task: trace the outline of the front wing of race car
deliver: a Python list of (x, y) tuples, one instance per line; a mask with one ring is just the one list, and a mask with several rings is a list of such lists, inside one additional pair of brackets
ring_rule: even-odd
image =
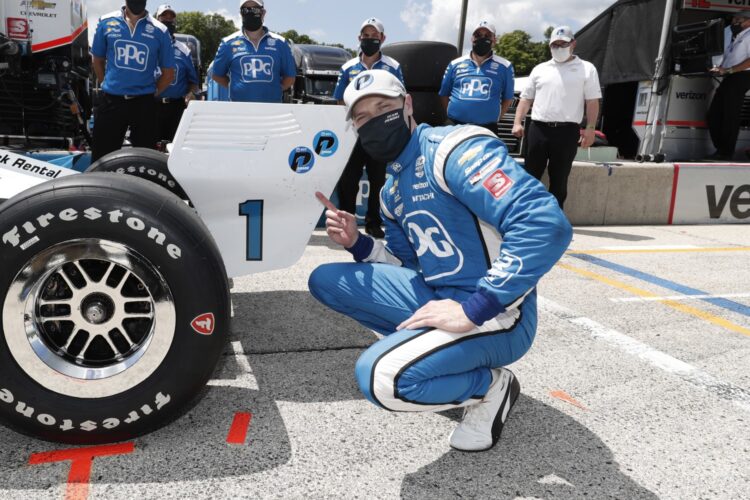
[(320, 191), (327, 195), (332, 192), (355, 144), (356, 134), (346, 125), (344, 107), (289, 104), (271, 104), (224, 102), (192, 102), (184, 114), (171, 149), (169, 169), (185, 191), (217, 243), (229, 276), (233, 277), (287, 267), (295, 263), (301, 255), (323, 210), (313, 193)]

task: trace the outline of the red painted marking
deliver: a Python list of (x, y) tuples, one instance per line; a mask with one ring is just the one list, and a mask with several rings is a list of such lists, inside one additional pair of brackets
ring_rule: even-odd
[(71, 43), (86, 29), (88, 25), (87, 20), (83, 25), (74, 31), (71, 35), (57, 39), (33, 45), (32, 46), (32, 52), (36, 52), (50, 49)]
[[(700, 128), (707, 128), (707, 123), (704, 121), (696, 121), (674, 120), (669, 120), (665, 122), (667, 126), (680, 126)], [(632, 124), (634, 126), (643, 126), (650, 125), (652, 124), (645, 121), (633, 121)], [(658, 120), (656, 125), (661, 125), (664, 123)]]
[(126, 454), (134, 452), (134, 442), (120, 444), (61, 450), (32, 454), (29, 459), (29, 464), (34, 465), (64, 461), (71, 461), (71, 466), (67, 481), (65, 500), (86, 500), (88, 496), (88, 489), (93, 461), (95, 457)]
[(679, 174), (679, 169), (680, 169), (679, 165), (674, 165), (673, 187), (672, 191), (668, 221), (668, 224), (671, 225), (673, 224), (673, 220), (676, 200), (677, 191)]
[(583, 410), (588, 411), (586, 407), (564, 391), (551, 391), (549, 396), (559, 399), (575, 406)]
[(230, 444), (244, 444), (252, 418), (252, 414), (244, 412), (236, 412), (233, 421), (226, 439), (226, 442)]

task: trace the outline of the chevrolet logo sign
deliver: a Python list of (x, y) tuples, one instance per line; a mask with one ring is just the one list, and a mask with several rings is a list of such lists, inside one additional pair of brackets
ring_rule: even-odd
[(23, 2), (22, 1), (22, 6), (30, 7), (34, 9), (40, 10), (53, 9), (56, 7), (56, 3), (47, 2), (43, 0), (28, 0)]

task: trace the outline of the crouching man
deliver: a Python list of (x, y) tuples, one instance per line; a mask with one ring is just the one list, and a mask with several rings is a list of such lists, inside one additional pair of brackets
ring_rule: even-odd
[(411, 99), (401, 82), (385, 70), (362, 71), (347, 87), (344, 98), (348, 114), (368, 155), (387, 162), (389, 177), (380, 194), (386, 243), (359, 232), (353, 215), (336, 209), (320, 192), (318, 196), (326, 206), (326, 225), (329, 238), (352, 253), (355, 263), (322, 264), (309, 277), (309, 290), (323, 304), (386, 336), (361, 354), (354, 371), (362, 392), (372, 403), (391, 411), (440, 411), (464, 406), (464, 418), (449, 438), (451, 447), (465, 451), (487, 450), (496, 444), (509, 412), (520, 392), (519, 381), (506, 366), (520, 359), (533, 344), (537, 321), (535, 285), (562, 255), (571, 240), (572, 229), (553, 196), (510, 157), (505, 146), (491, 131), (475, 126), (432, 127), (415, 124)]

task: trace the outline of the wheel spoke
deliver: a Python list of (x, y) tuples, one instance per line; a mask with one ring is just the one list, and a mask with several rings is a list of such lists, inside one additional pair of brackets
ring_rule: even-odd
[(79, 261), (75, 261), (71, 263), (76, 267), (77, 270), (81, 275), (85, 282), (84, 287), (88, 285), (88, 283), (92, 281), (90, 277), (81, 266)]
[(68, 351), (73, 341), (77, 335), (81, 330), (80, 328), (74, 328), (67, 341), (64, 347), (62, 348), (66, 351)]
[(115, 269), (116, 265), (110, 261), (108, 269), (105, 272), (99, 283), (104, 283), (105, 285), (110, 276), (112, 272)]
[(115, 288), (116, 292), (120, 293), (121, 295), (122, 290), (132, 273), (130, 271), (126, 271), (120, 282), (117, 284)]
[(71, 293), (75, 294), (75, 292), (77, 289), (73, 284), (69, 277), (67, 275), (63, 268), (62, 267), (57, 271), (57, 275), (61, 277), (65, 282), (69, 289), (70, 289)]
[(76, 357), (76, 360), (81, 361), (85, 360), (85, 354), (91, 344), (96, 337), (97, 335), (90, 334), (84, 346)]

